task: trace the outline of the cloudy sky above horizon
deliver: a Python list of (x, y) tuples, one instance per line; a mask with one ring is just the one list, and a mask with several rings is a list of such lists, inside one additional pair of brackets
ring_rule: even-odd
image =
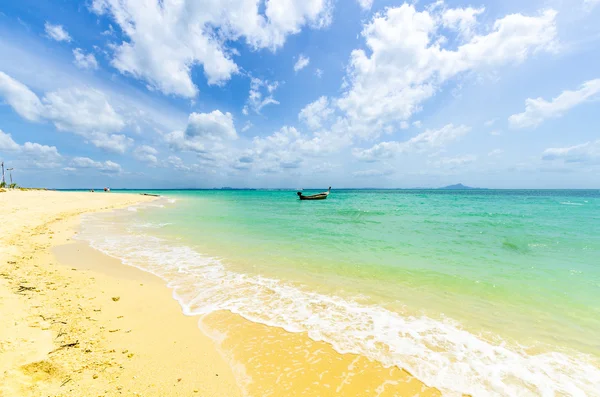
[(461, 182), (473, 186), (504, 188), (599, 188), (600, 180), (600, 0), (486, 1), (282, 0), (119, 0), (51, 1), (24, 0), (0, 4), (0, 159), (13, 169), (13, 179), (22, 185), (62, 188), (119, 187), (139, 188), (282, 187), (434, 187)]

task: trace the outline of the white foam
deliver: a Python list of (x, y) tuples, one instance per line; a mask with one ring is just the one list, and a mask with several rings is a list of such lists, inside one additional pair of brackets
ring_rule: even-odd
[(559, 204), (566, 205), (578, 206), (582, 206), (585, 205), (581, 203), (569, 202), (562, 202)]
[(452, 320), (437, 321), (427, 317), (414, 317), (404, 316), (378, 306), (362, 304), (355, 301), (304, 290), (278, 280), (228, 271), (219, 260), (202, 255), (190, 248), (150, 236), (123, 233), (112, 223), (99, 221), (101, 215), (90, 215), (78, 237), (89, 241), (94, 248), (121, 259), (125, 263), (152, 273), (166, 280), (186, 314), (203, 314), (218, 310), (229, 310), (253, 321), (295, 332), (305, 331), (313, 340), (329, 342), (338, 352), (361, 354), (381, 362), (387, 366), (395, 365), (404, 368), (429, 385), (438, 387), (447, 395), (466, 393), (477, 396), (554, 396), (558, 394), (574, 396), (588, 396), (599, 395), (600, 369), (592, 357), (555, 352), (531, 355), (524, 348), (509, 347), (502, 341), (491, 343), (464, 330)]

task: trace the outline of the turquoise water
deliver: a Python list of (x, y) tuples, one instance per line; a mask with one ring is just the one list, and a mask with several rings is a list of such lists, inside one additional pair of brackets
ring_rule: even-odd
[(402, 366), (430, 385), (436, 386), (449, 394), (461, 392), (486, 395), (597, 395), (600, 377), (600, 191), (546, 191), (334, 190), (327, 201), (300, 202), (292, 191), (163, 191), (166, 199), (126, 211), (89, 216), (81, 236), (100, 249), (166, 279), (186, 312), (204, 313), (225, 308), (251, 320), (295, 331), (308, 331), (312, 339), (329, 341), (340, 352), (361, 353), (389, 365)]

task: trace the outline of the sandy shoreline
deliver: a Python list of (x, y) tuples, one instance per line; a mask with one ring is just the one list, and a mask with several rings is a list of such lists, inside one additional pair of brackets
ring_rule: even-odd
[(163, 280), (105, 255), (83, 243), (72, 240), (82, 213), (120, 208), (154, 199), (138, 195), (94, 193), (12, 192), (0, 194), (0, 206), (4, 211), (0, 232), (0, 353), (0, 397), (25, 396), (117, 396), (259, 396), (438, 396), (440, 391), (428, 387), (405, 371), (396, 367), (387, 368), (362, 356), (338, 353), (328, 343), (312, 341), (305, 333), (294, 333), (252, 322), (229, 312), (216, 312), (201, 318), (184, 316)]
[(0, 192), (0, 207), (3, 211), (0, 229), (0, 396), (111, 396), (115, 395), (140, 396), (239, 396), (240, 392), (231, 370), (210, 339), (198, 331), (197, 318), (183, 316), (177, 303), (161, 280), (140, 270), (122, 265), (118, 260), (110, 258), (81, 243), (69, 241), (79, 221), (78, 214), (127, 206), (153, 199), (141, 195), (41, 192)]

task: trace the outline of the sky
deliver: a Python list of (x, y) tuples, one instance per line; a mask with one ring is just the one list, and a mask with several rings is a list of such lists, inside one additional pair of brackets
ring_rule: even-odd
[(435, 187), (458, 183), (489, 188), (600, 188), (600, 0), (498, 0), (448, 1), (322, 0), (22, 0), (0, 3), (0, 157), (18, 185), (57, 188), (207, 188), (227, 186), (255, 188), (360, 187), (390, 188)]

